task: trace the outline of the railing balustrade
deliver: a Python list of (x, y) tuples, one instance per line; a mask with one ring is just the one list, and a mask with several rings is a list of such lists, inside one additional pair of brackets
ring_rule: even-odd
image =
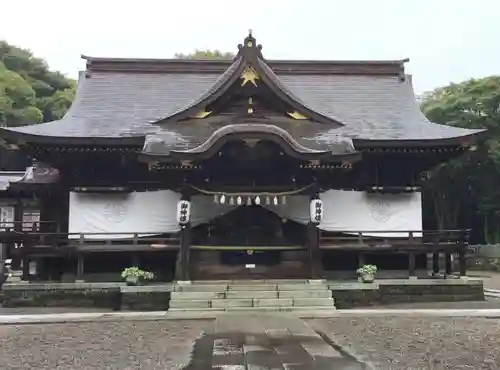
[(470, 230), (401, 230), (395, 231), (391, 230), (369, 231), (340, 231), (335, 232), (327, 231), (320, 231), (319, 242), (320, 248), (331, 249), (373, 247), (384, 247), (389, 248), (427, 246), (436, 246), (443, 247), (448, 246), (453, 247), (457, 247), (468, 244)]
[(0, 233), (12, 233), (22, 231), (27, 232), (31, 231), (36, 232), (43, 230), (49, 231), (49, 230), (53, 231), (57, 230), (58, 223), (55, 221), (41, 221), (31, 222), (25, 220), (21, 221), (4, 221), (0, 222)]
[[(426, 246), (447, 247), (451, 248), (468, 245), (468, 241), (470, 230), (430, 230), (418, 231), (414, 230), (402, 231), (388, 231), (319, 231), (319, 247), (326, 249), (350, 249), (376, 247), (398, 248)], [(155, 232), (110, 232), (76, 233), (48, 232), (40, 231), (43, 221), (33, 226), (30, 231), (16, 229), (15, 227), (9, 228), (9, 239), (26, 246), (50, 246), (59, 247), (68, 246), (73, 247), (94, 246), (107, 247), (124, 245), (131, 246), (148, 246), (161, 248), (170, 247), (178, 247), (180, 238), (179, 233), (169, 233), (159, 234)], [(12, 226), (12, 222), (5, 224)], [(48, 222), (52, 227), (54, 223)], [(0, 222), (0, 232), (2, 226)]]

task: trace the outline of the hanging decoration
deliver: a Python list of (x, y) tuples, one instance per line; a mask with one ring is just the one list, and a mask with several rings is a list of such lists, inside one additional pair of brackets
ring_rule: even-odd
[(190, 185), (193, 190), (206, 195), (212, 195), (214, 203), (223, 205), (225, 204), (238, 206), (243, 205), (251, 206), (251, 205), (282, 206), (287, 204), (287, 196), (297, 195), (305, 191), (313, 185), (311, 184), (299, 189), (296, 189), (291, 191), (275, 193), (266, 192), (254, 193), (250, 192), (232, 193), (224, 193), (211, 191), (203, 189)]

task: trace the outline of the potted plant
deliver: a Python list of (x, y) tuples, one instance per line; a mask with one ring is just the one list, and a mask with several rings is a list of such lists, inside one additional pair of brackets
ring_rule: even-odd
[(142, 270), (136, 266), (132, 266), (134, 267), (129, 267), (123, 270), (120, 276), (126, 281), (127, 285), (138, 285), (145, 281), (154, 280), (154, 273)]
[(374, 281), (376, 273), (377, 273), (377, 266), (373, 265), (364, 265), (356, 271), (361, 281), (365, 283), (371, 283)]

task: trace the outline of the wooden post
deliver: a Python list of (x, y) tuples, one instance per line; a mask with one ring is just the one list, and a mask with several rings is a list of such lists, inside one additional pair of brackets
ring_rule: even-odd
[(467, 264), (466, 255), (468, 247), (470, 232), (470, 230), (465, 230), (462, 234), (460, 242), (459, 255), (460, 276), (465, 277), (467, 273)]
[(133, 253), (131, 257), (131, 266), (135, 266), (139, 267), (140, 263), (139, 265), (139, 259), (137, 254), (135, 253)]
[[(14, 230), (22, 236), (22, 223), (24, 207), (22, 202), (18, 201), (14, 208)], [(13, 253), (12, 259), (11, 270), (21, 270), (21, 257), (20, 253)], [(15, 250), (16, 244), (12, 242), (11, 246), (12, 250)]]
[(414, 278), (416, 276), (415, 273), (415, 252), (411, 251), (410, 251), (408, 256), (409, 258), (409, 276), (410, 278)]
[(30, 272), (29, 269), (30, 260), (27, 254), (23, 250), (22, 255), (22, 275), (21, 280), (25, 281), (29, 281), (30, 274), (28, 273)]
[(321, 252), (319, 248), (319, 232), (315, 223), (311, 222), (310, 221), (307, 227), (308, 237), (308, 245), (310, 257), (311, 269), (311, 279), (319, 279), (322, 277), (321, 256)]
[(84, 257), (80, 252), (77, 257), (77, 273), (76, 280), (79, 281), (84, 281)]
[(179, 264), (180, 270), (178, 276), (178, 280), (185, 281), (190, 281), (190, 255), (191, 233), (191, 227), (190, 223), (186, 224), (187, 225), (182, 225), (180, 233), (180, 249), (179, 251), (180, 255)]
[[(189, 221), (186, 225), (181, 225), (180, 236), (179, 262), (178, 266), (179, 270), (177, 274), (177, 280), (184, 281), (190, 281), (190, 256), (191, 234), (191, 224)], [(190, 194), (186, 191), (184, 191), (181, 199), (184, 200), (190, 201)]]
[(433, 273), (434, 275), (438, 275), (440, 271), (439, 260), (439, 251), (435, 251), (434, 253), (433, 251)]
[[(322, 278), (321, 253), (319, 246), (320, 240), (319, 235), (319, 231), (316, 223), (314, 223), (311, 219), (307, 227), (308, 242), (308, 246), (310, 258), (311, 268), (311, 274), (310, 272), (311, 279), (318, 279)], [(309, 200), (319, 199), (319, 190), (316, 184), (312, 189)]]
[(358, 268), (361, 268), (365, 263), (365, 253), (361, 251), (359, 251), (357, 256), (358, 262)]
[(467, 274), (467, 270), (466, 251), (466, 247), (464, 246), (462, 246), (459, 251), (459, 257), (460, 275), (461, 277), (465, 277)]
[(445, 277), (449, 275), (452, 275), (453, 271), (452, 264), (452, 254), (448, 251), (446, 251), (445, 254)]

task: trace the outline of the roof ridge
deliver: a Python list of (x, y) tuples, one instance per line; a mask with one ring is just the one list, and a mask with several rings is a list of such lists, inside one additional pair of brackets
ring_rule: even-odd
[[(112, 72), (135, 73), (195, 73), (222, 74), (235, 60), (205, 60), (169, 59), (111, 58), (101, 58), (81, 55), (87, 62), (86, 68), (88, 72)], [(278, 74), (323, 74), (398, 75), (404, 74), (404, 66), (410, 59), (388, 60), (280, 60), (266, 59), (266, 62), (273, 71)]]

